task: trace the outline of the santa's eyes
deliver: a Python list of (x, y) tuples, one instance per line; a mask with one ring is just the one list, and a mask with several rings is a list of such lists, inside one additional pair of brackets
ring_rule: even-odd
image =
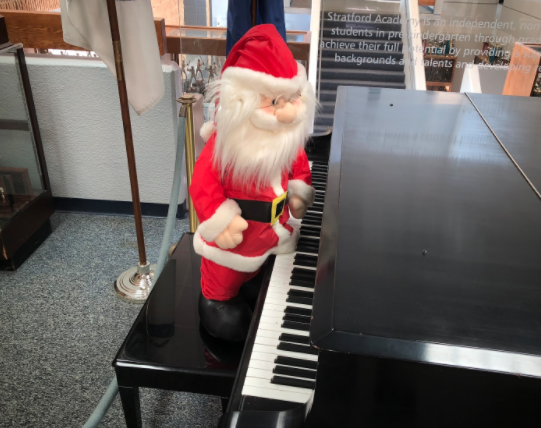
[(273, 99), (272, 101), (272, 105), (275, 106), (277, 105), (278, 101), (278, 99)]
[(299, 93), (295, 93), (294, 95), (290, 97), (289, 102), (293, 103), (294, 102), (298, 99), (299, 99), (299, 98), (301, 94), (298, 92)]

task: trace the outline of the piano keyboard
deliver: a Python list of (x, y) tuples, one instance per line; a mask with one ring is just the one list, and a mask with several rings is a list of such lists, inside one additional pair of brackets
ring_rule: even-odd
[(242, 395), (300, 403), (307, 403), (315, 387), (318, 351), (309, 345), (309, 330), (312, 311), (312, 302), (315, 282), (327, 171), (327, 164), (322, 162), (309, 162), (313, 180), (313, 186), (316, 190), (315, 202), (301, 221), (291, 217), (288, 223), (293, 227), (300, 230), (300, 236), (295, 253), (277, 255), (272, 273), (242, 391)]

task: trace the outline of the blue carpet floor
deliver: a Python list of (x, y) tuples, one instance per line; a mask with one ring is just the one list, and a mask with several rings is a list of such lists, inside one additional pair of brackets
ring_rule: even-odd
[[(103, 216), (68, 213), (57, 213), (52, 217), (53, 233), (46, 241), (17, 272), (0, 272), (0, 427), (82, 427), (107, 387), (114, 373), (110, 364), (141, 307), (119, 299), (114, 292), (113, 283), (119, 273), (136, 265), (138, 257), (133, 218), (120, 216)], [(215, 427), (222, 411), (219, 398), (157, 390), (141, 389), (141, 404), (144, 427)], [(143, 221), (149, 261), (156, 263), (166, 219), (146, 218)], [(118, 396), (102, 423), (101, 427), (126, 427)], [(188, 229), (188, 220), (178, 220), (174, 242)]]

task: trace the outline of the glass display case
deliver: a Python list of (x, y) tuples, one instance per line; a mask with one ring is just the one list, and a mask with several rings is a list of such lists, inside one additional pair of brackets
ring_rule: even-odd
[(0, 16), (0, 106), (0, 269), (15, 270), (22, 264), (51, 232), (50, 217), (54, 211), (53, 203), (36, 113), (22, 45), (12, 45), (7, 38), (4, 19)]

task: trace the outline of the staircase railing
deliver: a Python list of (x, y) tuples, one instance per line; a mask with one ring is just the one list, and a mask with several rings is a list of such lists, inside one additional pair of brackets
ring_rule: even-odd
[(426, 84), (423, 55), (422, 36), (422, 32), (420, 24), (418, 0), (400, 0), (400, 11), (402, 26), (402, 37), (404, 57), (405, 62), (404, 67), (406, 89), (421, 90), (426, 90)]

